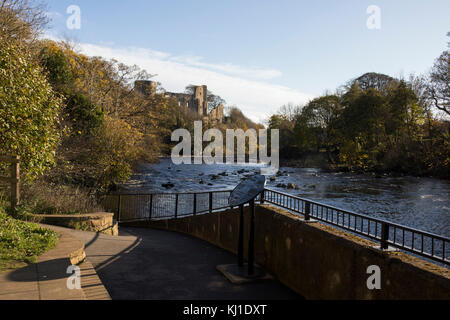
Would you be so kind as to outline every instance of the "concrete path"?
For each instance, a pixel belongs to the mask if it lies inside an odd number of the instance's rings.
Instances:
[[[280,299],[302,299],[298,295],[277,281],[273,280],[239,286],[232,284],[221,275],[216,269],[216,265],[235,263],[236,259],[234,255],[203,241],[181,234],[151,229],[144,229],[120,227],[120,236],[116,237],[88,232],[72,231],[72,235],[84,242],[88,261],[92,263],[104,285],[113,299],[137,299],[182,300],[212,299],[216,300],[249,299],[275,300]]]

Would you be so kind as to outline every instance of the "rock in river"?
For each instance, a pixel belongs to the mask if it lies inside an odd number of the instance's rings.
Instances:
[[[169,182],[166,184],[162,184],[162,188],[163,187],[167,189],[171,189],[175,187],[175,185],[173,183]]]

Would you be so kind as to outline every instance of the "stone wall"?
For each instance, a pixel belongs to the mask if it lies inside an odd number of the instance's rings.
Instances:
[[[255,249],[256,261],[279,279],[284,284],[308,299],[450,299],[450,270],[400,252],[388,253],[374,248],[377,244],[331,227],[318,223],[306,223],[297,216],[271,206],[257,206],[255,221]],[[185,233],[209,242],[236,254],[239,210],[230,210],[222,212],[173,220],[131,223],[125,225],[158,228]],[[367,268],[372,265],[378,265],[381,270],[381,290],[369,290],[366,285],[368,277]],[[247,208],[245,214],[245,235],[248,236],[249,214]],[[245,251],[247,255],[247,237],[245,243]]]
[[[156,94],[157,88],[157,83],[153,81],[145,80],[139,80],[135,81],[135,90],[146,96],[151,96]]]
[[[219,122],[217,123],[223,123],[224,113],[224,107],[221,103],[220,105],[211,111],[208,117],[208,121],[209,121],[213,123]]]
[[[114,213],[94,213],[92,214],[83,214],[61,215],[34,215],[32,219],[35,222],[52,225],[70,228],[79,230],[97,232],[117,236],[118,234],[118,224],[114,220]]]

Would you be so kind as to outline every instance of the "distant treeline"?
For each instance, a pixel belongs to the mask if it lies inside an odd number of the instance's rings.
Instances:
[[[449,135],[449,54],[446,50],[437,60],[428,77],[412,77],[408,81],[395,79],[383,74],[368,73],[350,82],[334,94],[327,94],[310,101],[305,107],[289,105],[283,106],[278,113],[272,116],[269,121],[269,128],[280,128],[280,153],[292,166],[293,160],[298,159],[298,164],[303,165],[307,158],[325,159],[326,167],[360,171],[393,172],[418,175],[433,175],[449,179],[450,148]]]

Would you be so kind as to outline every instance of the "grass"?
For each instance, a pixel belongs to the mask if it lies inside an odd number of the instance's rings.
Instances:
[[[58,235],[54,232],[40,227],[36,224],[22,221],[15,219],[7,214],[5,209],[5,205],[0,200],[0,272],[19,268],[31,263],[35,263],[39,255],[56,246],[58,239]]]

